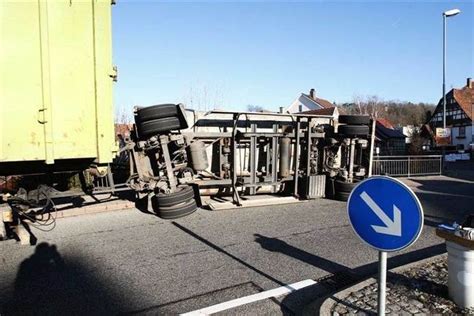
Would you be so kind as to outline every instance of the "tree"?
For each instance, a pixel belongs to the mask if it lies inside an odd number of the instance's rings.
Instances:
[[[247,104],[247,111],[252,112],[264,112],[269,111],[264,108],[264,107],[257,105],[253,105],[249,104],[248,106]]]
[[[387,119],[395,126],[406,126],[408,125],[419,126],[426,123],[429,119],[433,110],[435,109],[435,105],[426,103],[417,103],[397,101],[385,101],[376,96],[370,96],[366,97],[360,96],[354,96],[352,103],[345,103],[341,105],[344,112],[348,114],[363,114],[378,118],[383,118]]]
[[[373,96],[364,97],[360,96],[354,96],[353,101],[353,113],[355,114],[368,115],[374,118],[378,118],[385,109],[385,105],[383,101],[377,96],[373,95]]]
[[[182,101],[186,107],[192,109],[200,111],[207,111],[222,108],[225,98],[223,90],[221,87],[213,86],[206,84],[201,84],[191,84],[189,87],[187,92],[182,96]]]
[[[129,124],[133,123],[134,120],[133,115],[133,109],[128,109],[124,107],[121,107],[117,109],[115,113],[115,124]]]
[[[410,134],[410,143],[408,146],[408,154],[411,155],[417,155],[422,154],[422,150],[425,139],[421,136],[420,129],[416,128],[413,128]]]

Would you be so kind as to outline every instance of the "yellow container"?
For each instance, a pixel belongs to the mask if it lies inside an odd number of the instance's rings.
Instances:
[[[101,163],[111,162],[116,148],[114,136],[112,89],[115,73],[112,62],[111,23],[111,0],[0,0],[0,173],[6,174],[5,166],[11,166],[13,162],[31,162],[53,165],[66,161],[89,160]]]

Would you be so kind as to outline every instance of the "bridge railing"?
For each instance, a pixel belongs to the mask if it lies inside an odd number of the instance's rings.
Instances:
[[[441,175],[442,171],[442,155],[421,155],[417,156],[413,155],[414,156],[374,156],[372,174],[375,175],[386,175],[396,177],[407,177],[429,175]]]

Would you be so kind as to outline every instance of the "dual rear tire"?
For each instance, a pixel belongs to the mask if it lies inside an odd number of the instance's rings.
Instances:
[[[360,181],[356,180],[353,180],[355,181],[351,183],[336,179],[334,182],[334,186],[335,192],[334,197],[336,200],[343,201],[348,201],[350,194],[355,187],[358,183]]]
[[[179,104],[159,104],[161,105],[156,105],[137,109],[135,115],[135,123],[139,137],[143,139],[159,134],[167,133],[173,130],[178,130],[188,127],[181,112]]]
[[[367,136],[369,133],[370,116],[366,115],[340,115],[338,119],[339,123],[347,124],[345,125],[338,125],[338,133],[346,137],[352,138],[362,136]]]
[[[161,193],[156,194],[152,199],[152,203],[154,211],[159,218],[166,219],[175,219],[186,216],[191,214],[197,210],[197,206],[195,198],[195,194],[193,188],[188,185],[177,187],[175,192],[167,194]]]

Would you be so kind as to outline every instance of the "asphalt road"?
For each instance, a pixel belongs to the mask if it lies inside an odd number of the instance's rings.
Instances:
[[[222,314],[298,314],[304,305],[317,297],[376,272],[377,252],[364,245],[352,232],[346,216],[345,203],[322,199],[302,203],[215,212],[200,210],[190,216],[174,221],[165,221],[137,210],[130,210],[59,219],[55,230],[45,233],[32,228],[38,240],[37,246],[21,246],[13,242],[0,242],[0,314],[166,314],[187,312],[225,301],[307,279],[314,279],[319,283],[305,291],[240,307]],[[463,205],[462,212],[472,211],[474,186],[472,181],[441,177],[406,181],[414,188],[424,205],[428,220],[418,241],[408,250],[389,255],[389,265],[394,266],[441,253],[445,251],[442,241],[435,236],[433,226],[448,216],[459,217],[455,204]],[[446,199],[448,195],[454,199],[449,203],[432,203],[433,196],[441,195]],[[453,190],[446,194],[442,190]]]

